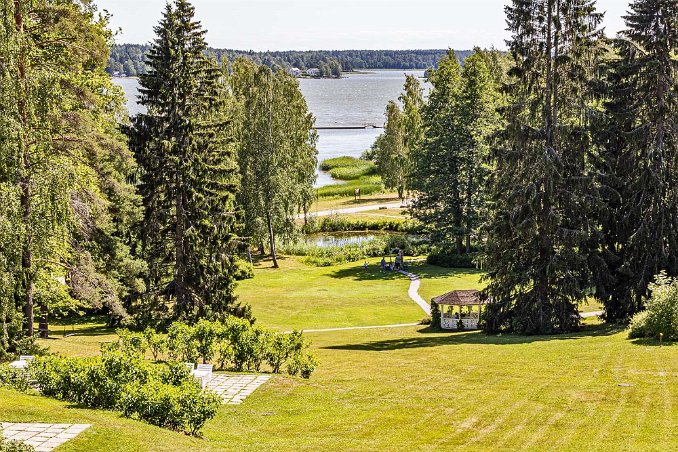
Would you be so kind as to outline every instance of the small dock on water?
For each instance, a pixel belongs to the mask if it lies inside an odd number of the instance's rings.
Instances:
[[[353,125],[345,126],[317,126],[313,128],[316,130],[353,130],[376,129],[383,129],[385,125],[366,124],[362,125],[351,126]]]

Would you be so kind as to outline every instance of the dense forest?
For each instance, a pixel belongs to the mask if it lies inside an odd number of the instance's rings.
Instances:
[[[345,50],[323,51],[282,51],[262,52],[207,48],[207,54],[214,57],[219,61],[225,58],[229,61],[234,61],[240,57],[246,57],[257,64],[261,64],[273,68],[277,67],[288,68],[296,67],[301,70],[316,68],[322,69],[324,65],[331,66],[338,63],[342,71],[346,72],[363,69],[426,69],[437,67],[439,61],[446,54],[446,50]],[[150,45],[128,44],[117,44],[112,46],[108,65],[106,70],[110,74],[116,72],[123,73],[129,76],[137,76],[146,72],[145,55]],[[471,54],[470,50],[455,51],[457,56],[462,61]]]

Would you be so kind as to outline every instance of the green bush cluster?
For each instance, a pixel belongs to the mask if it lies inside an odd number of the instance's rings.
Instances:
[[[0,388],[3,388],[17,390],[23,392],[27,391],[29,387],[29,380],[25,371],[13,368],[6,364],[0,366]]]
[[[215,416],[221,401],[213,392],[202,390],[199,382],[193,378],[182,364],[174,363],[164,366],[153,366],[145,362],[133,342],[124,342],[123,349],[105,348],[101,356],[92,358],[70,358],[51,356],[36,359],[30,366],[30,374],[43,395],[80,404],[92,408],[119,410],[126,416],[143,420],[152,424],[196,435],[207,420]]]
[[[457,250],[451,250],[447,248],[443,248],[433,247],[427,257],[427,264],[450,268],[476,268],[476,260],[479,256],[479,252],[473,252],[469,254],[460,254],[455,251]]]
[[[396,249],[402,250],[404,255],[411,256],[426,254],[430,248],[427,241],[421,238],[398,234],[389,234],[359,243],[336,246],[319,246],[314,244],[301,242],[280,245],[279,250],[282,254],[286,254],[305,257],[304,262],[310,265],[321,267],[359,261],[371,257],[377,257],[389,254]]]
[[[10,440],[4,439],[0,434],[0,452],[34,452],[36,449],[32,446],[19,441],[14,440]]]
[[[660,332],[665,340],[678,340],[678,280],[667,277],[665,273],[662,273],[656,277],[655,282],[649,286],[651,293],[650,299],[646,301],[646,310],[639,313],[634,316],[631,321],[628,334],[630,338],[639,338],[643,337],[656,338],[660,338]]]
[[[315,358],[308,350],[309,345],[301,332],[283,333],[275,332],[262,327],[253,325],[245,319],[230,317],[224,322],[201,320],[192,326],[179,322],[173,323],[168,330],[167,347],[169,355],[172,359],[190,362],[200,359],[205,363],[211,362],[221,368],[229,367],[237,370],[260,371],[263,364],[267,364],[273,373],[280,373],[284,367],[290,375],[300,374],[306,378],[310,377],[317,364]]]
[[[361,194],[362,196],[384,192],[384,186],[380,177],[378,176],[364,176],[357,179],[346,182],[348,183],[333,184],[317,188],[317,193],[319,198],[338,197],[353,197],[356,188],[360,188]]]
[[[359,159],[352,157],[339,157],[325,160],[320,163],[320,169],[324,171],[328,171],[333,178],[346,181],[359,179],[360,177],[375,175],[377,171],[376,165],[371,161]]]

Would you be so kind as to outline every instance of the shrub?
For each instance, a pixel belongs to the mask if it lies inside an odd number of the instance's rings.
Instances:
[[[179,322],[175,322],[168,328],[167,344],[170,358],[173,360],[179,360],[187,362],[195,362],[199,356],[198,345],[193,336],[191,327],[185,323]]]
[[[450,268],[476,268],[475,259],[478,257],[478,253],[464,254],[459,254],[455,251],[443,248],[433,248],[427,258],[427,264]]]
[[[216,344],[221,324],[217,322],[212,322],[205,319],[200,319],[190,330],[191,339],[195,342],[198,356],[202,357],[203,363],[211,361],[214,356]]]
[[[162,335],[158,333],[152,328],[148,327],[143,333],[154,360],[158,361],[159,356],[166,351],[167,347],[167,341]]]
[[[100,357],[79,359],[52,356],[38,359],[31,366],[31,374],[38,384],[43,395],[79,403],[91,408],[120,409],[126,417],[135,417],[155,425],[196,435],[205,422],[216,414],[220,401],[216,395],[208,391],[202,391],[200,384],[191,376],[187,368],[178,362],[159,369],[148,365],[134,352],[125,353],[119,350],[109,350]]]
[[[431,310],[430,319],[431,317],[430,326],[431,328],[440,329],[441,327],[441,312],[438,303],[431,301]]]
[[[253,265],[249,262],[245,260],[241,259],[236,259],[233,270],[234,274],[234,278],[239,281],[241,280],[250,279],[254,277],[254,269]]]
[[[315,356],[310,353],[301,353],[294,356],[288,364],[287,369],[288,374],[295,376],[299,375],[304,378],[308,379],[311,375],[317,366],[317,361]]]
[[[28,444],[23,443],[19,441],[11,440],[5,440],[0,434],[0,452],[34,452],[36,449],[32,446]]]
[[[116,332],[119,338],[118,340],[119,348],[123,353],[137,354],[143,357],[148,349],[148,342],[144,334],[130,331],[126,329],[117,329]]]
[[[214,417],[221,403],[220,399],[211,391],[203,391],[197,381],[191,378],[176,385],[168,384],[158,380],[152,380],[146,383],[134,382],[126,385],[121,400],[120,406],[121,410],[126,417],[134,417],[145,421],[151,424],[170,429],[196,435],[204,425],[206,421]]]
[[[12,368],[7,365],[0,365],[0,388],[5,388],[17,390],[23,392],[27,391],[29,387],[29,380],[27,374],[24,370]]]
[[[632,339],[638,338],[642,338],[647,336],[646,323],[649,312],[646,310],[635,314],[631,320],[629,327],[628,337]]]
[[[642,337],[650,337],[659,338],[661,332],[665,340],[678,340],[678,281],[668,277],[662,272],[650,286],[651,296],[646,305],[646,312],[635,315],[632,320],[629,331],[629,337],[633,338]]]

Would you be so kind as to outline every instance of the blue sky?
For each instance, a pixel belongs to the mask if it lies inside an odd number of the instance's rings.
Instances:
[[[193,0],[197,17],[209,31],[207,37],[209,44],[215,47],[247,50],[372,49],[453,48],[466,49],[475,46],[505,48],[504,41],[507,37],[503,8],[508,0],[253,0]],[[122,33],[116,38],[116,42],[145,43],[153,38],[153,27],[159,19],[166,0],[95,0],[99,7],[113,13],[112,28],[122,28]],[[598,9],[607,12],[604,25],[611,36],[624,26],[621,17],[627,9],[628,0],[598,0]]]

